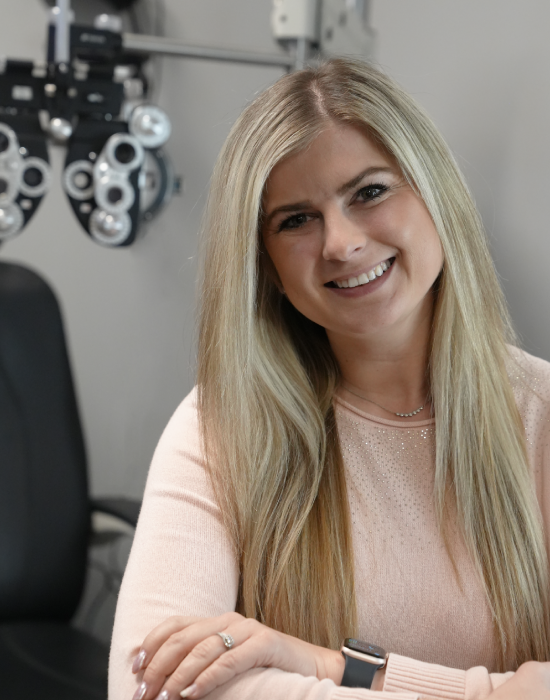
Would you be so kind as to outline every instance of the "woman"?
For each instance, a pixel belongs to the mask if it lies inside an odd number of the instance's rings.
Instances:
[[[475,208],[449,151],[429,119],[391,80],[363,63],[339,59],[283,78],[247,108],[229,135],[214,174],[205,229],[197,389],[183,402],[164,433],[154,458],[135,541],[119,599],[111,660],[111,700],[189,697],[331,699],[380,697],[409,698],[547,697],[550,636],[548,565],[545,542],[550,524],[550,494],[545,494],[550,388],[550,365],[506,345],[512,338],[508,317]],[[354,636],[390,651],[359,689],[350,687],[348,663],[338,650],[344,638]]]

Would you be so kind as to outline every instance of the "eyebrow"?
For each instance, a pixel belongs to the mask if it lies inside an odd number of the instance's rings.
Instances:
[[[342,195],[359,184],[365,177],[373,174],[382,172],[386,173],[390,173],[394,171],[394,169],[390,167],[373,166],[368,168],[346,183],[340,187],[337,191],[337,195]]]
[[[337,194],[341,196],[358,185],[365,177],[378,173],[389,173],[394,172],[394,169],[390,167],[376,166],[371,166],[360,173],[344,184],[337,190]],[[280,206],[275,208],[264,220],[264,225],[268,225],[271,221],[278,213],[291,212],[310,207],[311,203],[308,201],[303,201]]]

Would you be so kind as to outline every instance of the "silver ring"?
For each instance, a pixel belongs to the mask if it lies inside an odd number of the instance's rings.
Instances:
[[[231,635],[221,632],[219,632],[215,634],[217,634],[221,637],[225,646],[227,650],[231,650],[234,645],[234,640]]]

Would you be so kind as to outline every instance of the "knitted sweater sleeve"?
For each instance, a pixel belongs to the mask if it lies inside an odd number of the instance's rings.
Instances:
[[[153,458],[135,538],[119,596],[111,649],[109,680],[109,700],[131,700],[141,680],[141,674],[132,675],[131,664],[144,638],[155,626],[172,615],[212,617],[235,609],[238,584],[238,565],[221,521],[219,509],[213,497],[202,459],[194,391],[180,406],[167,426]],[[339,687],[329,680],[323,681],[275,669],[255,669],[214,690],[208,697],[212,700],[401,700],[419,700],[423,698],[439,698],[476,700],[487,697],[493,688],[505,680],[507,676],[490,675],[482,667],[465,671],[428,664],[391,654],[389,659],[384,690],[379,692]]]

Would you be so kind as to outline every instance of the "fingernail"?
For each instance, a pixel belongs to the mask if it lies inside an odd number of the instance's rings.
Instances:
[[[192,685],[186,688],[180,692],[180,696],[183,698],[188,698],[192,696],[195,692],[197,690],[197,686],[196,684],[192,684]]]
[[[142,682],[138,688],[132,699],[133,700],[142,700],[147,690],[147,686],[145,682]]]
[[[155,699],[156,700],[169,700],[170,697],[168,692],[167,690],[163,690]]]
[[[132,672],[135,673],[139,672],[143,667],[145,661],[146,653],[143,649],[136,657],[134,660],[132,668]]]

